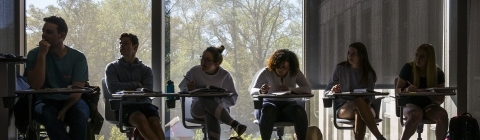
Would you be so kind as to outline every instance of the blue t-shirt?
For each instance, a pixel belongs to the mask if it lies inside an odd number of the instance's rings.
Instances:
[[[67,51],[66,55],[61,58],[56,57],[53,53],[47,53],[46,58],[46,64],[45,81],[42,88],[65,88],[69,85],[72,85],[73,82],[84,82],[88,81],[88,67],[85,55],[81,52],[67,46],[66,45]],[[26,72],[32,71],[35,66],[36,62],[39,52],[39,48],[37,47],[31,50],[30,50],[27,56]],[[43,98],[58,100],[64,100],[68,98],[69,94],[54,94],[42,95],[37,95],[39,99],[45,99]]]

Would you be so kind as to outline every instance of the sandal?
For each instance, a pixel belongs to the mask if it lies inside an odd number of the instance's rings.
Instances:
[[[238,124],[237,127],[233,128],[236,132],[239,138],[246,130],[247,128],[248,127],[242,124]]]

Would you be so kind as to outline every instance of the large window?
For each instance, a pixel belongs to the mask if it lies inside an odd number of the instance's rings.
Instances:
[[[363,42],[367,47],[370,62],[375,70],[377,75],[376,89],[380,91],[389,92],[393,96],[394,79],[398,76],[400,70],[405,63],[413,61],[416,48],[422,44],[427,43],[431,44],[435,47],[436,59],[437,64],[445,73],[447,78],[451,73],[447,68],[449,65],[445,58],[449,52],[447,47],[448,38],[444,38],[447,28],[444,24],[447,7],[445,1],[441,0],[420,1],[412,0],[403,0],[399,1],[395,0],[374,1],[368,0],[354,1],[347,1],[325,0],[320,4],[321,52],[320,50],[321,59],[317,62],[320,66],[320,81],[319,85],[326,85],[336,64],[342,61],[346,61],[348,45],[354,42]],[[382,101],[382,107],[380,111],[380,118],[384,120],[379,123],[378,127],[382,134],[388,139],[400,139],[403,129],[396,114],[395,109],[395,99],[388,96]],[[319,120],[320,128],[324,134],[324,138],[331,140],[353,139],[353,131],[344,131],[335,129],[332,123],[333,114],[331,108],[325,109],[323,107],[322,101],[320,100]],[[425,126],[424,132],[421,136],[425,139],[435,139],[435,124]],[[456,114],[455,106],[452,102],[451,98],[447,96],[446,101],[443,105],[447,110],[451,116]],[[364,139],[376,139],[373,135],[368,132]],[[416,134],[410,138],[416,140]],[[323,88],[318,91],[323,94]],[[324,97],[320,93],[318,98]],[[310,65],[312,61],[307,60]]]
[[[121,33],[128,32],[135,34],[139,37],[139,49],[136,56],[143,61],[146,65],[151,65],[151,4],[150,0],[53,0],[26,0],[26,50],[27,52],[37,46],[42,37],[43,18],[54,15],[62,17],[67,23],[69,30],[64,44],[80,51],[86,55],[89,69],[89,83],[92,85],[101,85],[101,81],[105,74],[105,68],[108,63],[114,61],[120,57],[119,50],[119,38]],[[124,139],[124,135],[120,133],[118,128],[111,124],[105,121],[100,136],[96,139]],[[100,100],[98,110],[103,114],[104,107],[103,100]]]
[[[166,11],[165,19],[167,32],[166,37],[166,77],[172,79],[177,85],[184,78],[183,75],[192,67],[200,64],[200,56],[205,49],[209,46],[225,45],[226,49],[224,53],[224,62],[220,65],[232,74],[239,94],[237,105],[231,108],[231,117],[248,126],[246,136],[252,138],[260,138],[257,124],[252,123],[254,119],[253,110],[253,101],[248,92],[248,87],[252,81],[253,76],[257,71],[266,66],[266,59],[270,56],[273,51],[283,48],[289,49],[297,53],[301,61],[302,53],[302,0],[263,0],[257,1],[219,0],[170,0],[165,3]],[[172,126],[170,136],[176,138],[183,137],[184,133],[177,133],[181,131],[192,131],[180,129],[182,126],[180,121],[176,125]],[[180,109],[170,111],[170,119],[174,120],[175,117],[181,117]],[[222,138],[226,138],[234,134],[234,131],[222,131]],[[191,134],[197,134],[196,138],[201,137],[201,130],[193,130]],[[286,131],[287,139],[291,139],[292,127]],[[222,124],[223,130],[230,130],[228,126]]]
[[[278,49],[285,48],[292,50],[302,59],[302,0],[278,0],[244,1],[229,0],[225,1],[211,0],[166,0],[165,5],[165,38],[166,70],[164,79],[173,80],[177,86],[188,69],[200,63],[200,54],[209,46],[223,45],[227,48],[224,54],[224,61],[221,66],[231,73],[240,95],[236,106],[231,109],[232,117],[247,125],[248,125],[247,136],[259,138],[258,127],[253,122],[253,109],[252,100],[247,91],[253,76],[260,69],[265,66],[265,62],[272,52]],[[119,35],[124,32],[130,32],[138,35],[140,44],[137,55],[146,65],[151,65],[151,29],[152,25],[151,12],[151,0],[132,1],[128,0],[26,0],[26,50],[28,51],[36,47],[41,38],[43,23],[43,18],[54,15],[63,17],[67,22],[69,30],[64,44],[81,51],[86,55],[89,67],[89,77],[91,85],[101,85],[100,81],[104,76],[104,69],[107,64],[119,58]],[[180,116],[180,107],[166,111],[166,123],[170,122],[174,124],[165,129],[172,139],[183,138],[189,139],[193,138],[197,139],[202,137],[200,130],[194,130],[189,133],[178,134],[187,131],[179,122],[175,123],[175,117]],[[101,134],[97,139],[115,139],[124,137],[115,126],[105,121]],[[235,131],[224,131],[221,136],[225,138]],[[103,103],[99,103],[99,112],[104,113]],[[292,129],[288,129],[286,134],[293,134]],[[225,125],[223,130],[230,130]]]

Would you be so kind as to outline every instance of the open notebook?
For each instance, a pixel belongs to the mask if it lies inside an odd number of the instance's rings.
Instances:
[[[454,91],[458,88],[454,87],[437,87],[433,88],[427,88],[424,90],[432,91],[440,93],[441,93],[456,92]]]
[[[273,95],[286,95],[291,94],[291,91],[278,91],[276,92],[272,92]]]
[[[227,90],[226,89],[214,86],[207,86],[204,88],[198,88],[187,92],[191,94],[198,93],[225,93]]]

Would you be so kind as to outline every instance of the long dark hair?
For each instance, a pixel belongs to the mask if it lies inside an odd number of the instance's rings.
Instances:
[[[361,80],[360,84],[364,85],[368,85],[368,75],[371,71],[375,82],[377,81],[377,78],[375,70],[374,70],[369,61],[368,54],[367,50],[364,44],[360,42],[355,42],[351,44],[348,46],[357,49],[358,57],[360,61],[359,68],[360,72],[362,73]],[[347,57],[347,61],[342,62],[337,65],[340,65],[351,66],[351,65],[348,61],[348,55]]]

